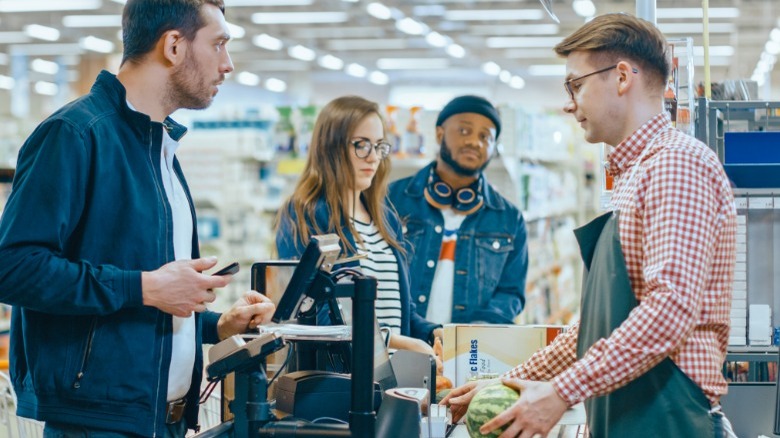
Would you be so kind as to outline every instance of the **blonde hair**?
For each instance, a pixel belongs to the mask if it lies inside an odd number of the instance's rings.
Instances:
[[[293,231],[293,241],[301,241],[305,246],[313,235],[328,233],[337,233],[348,252],[355,251],[342,230],[341,224],[345,223],[356,242],[361,242],[360,237],[349,218],[352,212],[348,211],[348,198],[351,188],[355,187],[355,174],[349,155],[356,153],[349,143],[358,125],[369,116],[375,115],[382,120],[383,134],[385,124],[377,104],[357,96],[344,96],[329,102],[321,111],[316,120],[305,167],[293,193],[280,210],[276,226],[277,233],[282,221],[287,221]],[[383,159],[380,163],[370,187],[362,192],[366,208],[381,235],[387,243],[403,253],[403,249],[396,238],[389,233],[389,225],[385,217],[384,208],[392,208],[385,204],[390,166],[390,159]],[[315,219],[315,207],[319,198],[324,198],[328,209],[328,220],[327,229],[320,229]]]
[[[613,13],[598,16],[575,31],[554,47],[555,52],[560,56],[566,57],[571,53],[577,51],[587,51],[603,58],[606,64],[615,63],[622,58],[627,58],[635,63],[652,77],[654,86],[664,87],[670,73],[670,66],[671,62],[667,42],[660,30],[651,23],[647,21],[625,13]]]

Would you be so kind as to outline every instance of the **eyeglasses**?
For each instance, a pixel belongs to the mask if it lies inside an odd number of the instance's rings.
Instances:
[[[575,92],[579,90],[579,84],[573,85],[573,83],[581,80],[590,76],[605,72],[610,70],[616,68],[618,64],[616,64],[609,67],[592,72],[578,77],[569,79],[564,82],[564,86],[571,100],[574,100],[574,96]]]
[[[354,147],[355,155],[359,158],[363,159],[369,156],[372,149],[375,151],[380,160],[384,159],[390,154],[391,145],[385,141],[379,141],[373,145],[368,139],[355,139],[349,143]]]

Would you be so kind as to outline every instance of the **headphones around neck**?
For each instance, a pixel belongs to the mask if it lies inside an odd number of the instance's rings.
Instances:
[[[469,215],[479,210],[483,204],[483,197],[481,192],[482,182],[482,175],[471,185],[455,190],[450,185],[443,181],[435,171],[435,167],[431,167],[427,184],[424,191],[424,195],[428,203],[437,208],[442,209],[450,207],[462,214]]]

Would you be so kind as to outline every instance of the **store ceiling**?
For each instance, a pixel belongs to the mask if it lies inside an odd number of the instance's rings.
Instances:
[[[553,55],[552,46],[583,23],[584,19],[575,13],[572,0],[552,0],[552,9],[560,20],[558,25],[547,15],[538,0],[512,0],[494,1],[472,0],[383,0],[387,10],[371,5],[375,15],[389,14],[392,18],[380,19],[368,13],[370,0],[226,0],[228,22],[241,27],[233,32],[236,38],[228,45],[236,70],[230,79],[271,87],[303,79],[313,84],[355,81],[388,81],[390,85],[452,85],[500,84],[501,78],[483,72],[485,62],[493,69],[506,70],[501,79],[509,80],[505,86],[533,86],[562,79],[562,61]],[[76,82],[84,56],[103,56],[83,47],[90,37],[96,37],[113,43],[112,53],[121,53],[119,17],[123,6],[123,0],[55,0],[48,3],[71,6],[83,2],[82,10],[23,12],[14,9],[34,6],[43,0],[0,0],[0,87],[7,86],[12,75],[13,54],[25,54],[30,82],[56,82],[57,73],[45,72],[52,64],[35,60],[58,62],[66,68],[60,77]],[[710,0],[711,77],[713,81],[751,77],[773,29],[780,26],[780,0]],[[702,46],[700,0],[657,0],[658,24],[670,38],[692,37],[695,46]],[[637,3],[626,0],[594,1],[596,14],[623,11],[635,13]],[[42,39],[46,35],[30,36],[36,29],[30,25],[40,25],[56,29],[60,34],[54,42]],[[297,46],[312,50],[296,49],[314,58],[309,61],[294,58],[290,51]],[[398,30],[402,22],[418,30],[422,34],[414,35]],[[280,46],[277,51],[259,47],[255,43]],[[703,80],[703,70],[697,66],[695,81]],[[295,17],[271,13],[298,13]],[[696,57],[696,64],[701,65],[704,57]],[[283,81],[267,83],[269,77]]]

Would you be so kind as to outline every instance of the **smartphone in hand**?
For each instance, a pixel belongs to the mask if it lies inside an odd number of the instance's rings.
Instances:
[[[238,262],[233,262],[214,273],[211,275],[217,276],[228,275],[232,275],[236,274],[239,270],[240,266]]]

